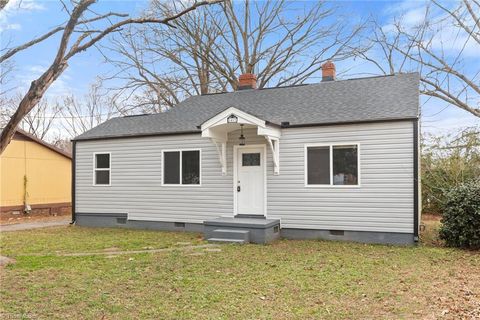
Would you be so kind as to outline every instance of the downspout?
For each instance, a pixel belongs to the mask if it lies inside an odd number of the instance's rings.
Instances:
[[[75,213],[76,209],[75,210],[76,196],[75,188],[76,182],[76,173],[75,175],[76,169],[76,141],[72,141],[72,152],[71,173],[71,204],[72,216],[72,220],[70,224],[74,224],[76,221],[76,217]]]
[[[417,242],[419,241],[419,120],[415,119],[413,122],[413,136],[414,141],[413,141],[414,173],[414,231],[414,241]]]

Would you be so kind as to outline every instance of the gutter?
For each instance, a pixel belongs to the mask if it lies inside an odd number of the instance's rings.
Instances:
[[[418,120],[418,117],[405,117],[403,118],[396,118],[374,119],[370,120],[348,121],[329,122],[323,123],[317,123],[295,124],[291,124],[287,121],[281,123],[281,128],[292,128],[315,127],[332,126],[341,125],[364,124],[371,123],[375,123],[390,122]]]
[[[169,132],[159,133],[153,133],[131,134],[125,135],[109,136],[86,138],[75,138],[71,140],[72,142],[81,141],[88,141],[103,140],[116,139],[137,138],[146,137],[167,136],[178,135],[195,134],[199,134],[202,132],[199,130],[192,130],[188,131]]]
[[[72,216],[72,220],[70,224],[74,224],[76,221],[76,213],[75,215],[76,208],[75,203],[76,205],[76,141],[72,140],[72,146],[71,177],[71,204]]]

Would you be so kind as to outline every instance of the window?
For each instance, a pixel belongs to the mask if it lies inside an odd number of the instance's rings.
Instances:
[[[351,145],[340,145],[318,146],[306,146],[306,185],[358,185],[358,177],[359,173],[358,166],[358,144]]]
[[[308,184],[330,184],[330,168],[329,151],[329,147],[312,147],[308,149]]]
[[[168,185],[200,185],[200,150],[185,150],[181,151],[163,151],[163,184]]]
[[[358,154],[356,145],[348,145],[346,146],[333,146],[333,185],[358,185]]]
[[[242,156],[242,166],[260,166],[260,153],[243,153]]]
[[[110,185],[110,174],[111,168],[110,157],[110,153],[98,153],[94,155],[94,185]]]

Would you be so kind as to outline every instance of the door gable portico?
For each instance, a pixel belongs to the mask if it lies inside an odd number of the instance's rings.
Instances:
[[[228,133],[240,129],[242,125],[245,128],[257,128],[257,135],[264,136],[271,151],[273,160],[274,174],[278,175],[280,170],[279,161],[279,141],[281,134],[280,127],[234,107],[229,108],[217,114],[200,125],[202,137],[211,139],[217,149],[220,163],[222,167],[222,175],[226,175],[227,170],[226,149],[226,145],[228,138]]]

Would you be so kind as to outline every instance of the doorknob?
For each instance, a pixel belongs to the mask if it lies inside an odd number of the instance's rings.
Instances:
[[[237,186],[237,192],[240,192],[241,191],[241,187],[239,186]]]

